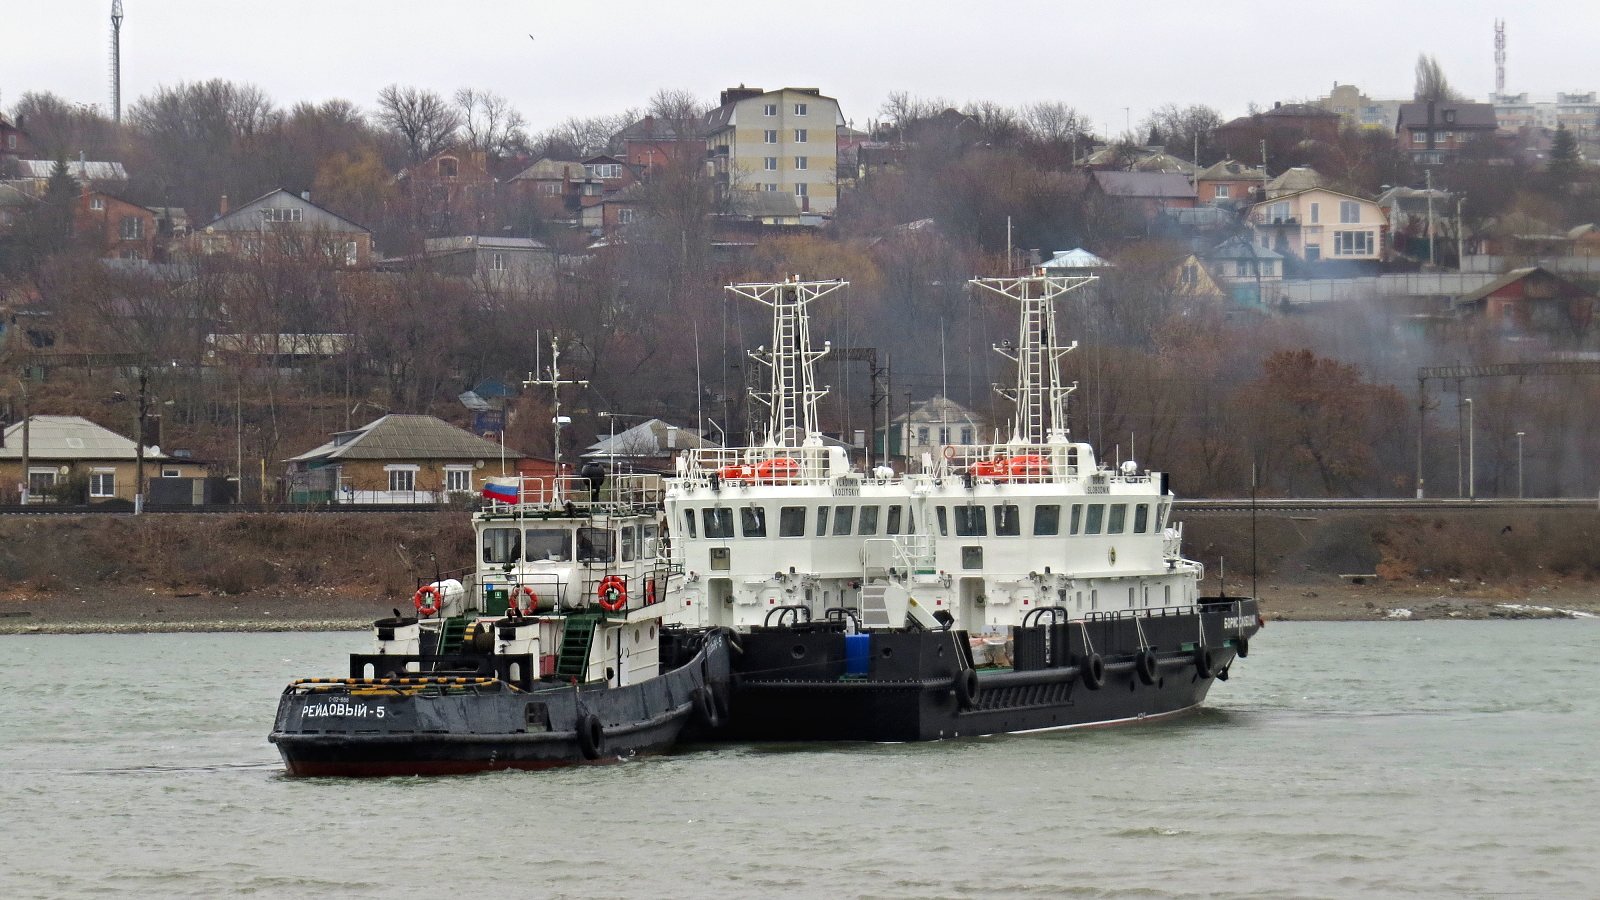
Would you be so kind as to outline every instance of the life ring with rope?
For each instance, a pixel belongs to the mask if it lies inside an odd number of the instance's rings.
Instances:
[[[620,611],[625,607],[627,600],[627,589],[625,580],[617,575],[608,575],[600,581],[597,587],[597,596],[600,607],[606,611],[613,612]]]
[[[522,585],[511,591],[508,600],[507,615],[514,616],[532,616],[536,611],[538,604],[538,597],[536,593],[530,586]],[[527,599],[526,606],[518,605],[518,595],[525,595]]]
[[[425,618],[441,614],[444,601],[443,591],[436,585],[428,584],[418,588],[413,598],[413,603],[419,615]]]

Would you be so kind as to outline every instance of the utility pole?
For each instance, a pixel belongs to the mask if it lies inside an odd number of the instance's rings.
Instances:
[[[1467,467],[1467,496],[1469,500],[1475,499],[1474,430],[1474,410],[1472,398],[1465,398],[1467,417],[1467,444],[1468,448]]]
[[[1426,179],[1427,211],[1427,229],[1429,248],[1429,261],[1430,267],[1435,265],[1435,242],[1434,221],[1433,190],[1431,176],[1431,167],[1425,171]]]
[[[141,366],[139,372],[139,388],[137,401],[136,458],[136,476],[134,506],[134,515],[142,514],[144,497],[144,442],[148,408],[148,396],[147,392],[148,372],[147,367]]]
[[[124,17],[122,0],[113,0],[110,18],[111,24],[111,77],[113,122],[120,127],[121,121],[120,56],[120,31]]]
[[[1465,272],[1464,261],[1465,257],[1464,250],[1464,225],[1462,215],[1462,209],[1464,202],[1465,194],[1457,196],[1457,213],[1456,220],[1458,263],[1458,272]]]
[[[22,505],[27,505],[29,501],[30,473],[30,423],[31,413],[26,382],[25,378],[17,380],[21,392],[23,421],[22,430],[21,469],[21,483],[19,493],[19,498]]]
[[[561,474],[561,429],[564,423],[560,414],[560,388],[564,385],[588,386],[588,380],[564,380],[560,378],[559,365],[560,350],[558,337],[552,333],[551,341],[552,355],[552,363],[547,377],[537,379],[531,371],[523,383],[523,387],[536,386],[551,386],[553,399],[552,412],[555,475],[558,479]]]
[[[1524,489],[1523,470],[1523,439],[1526,433],[1522,431],[1516,432],[1517,444],[1518,497],[1520,499],[1525,497]]]

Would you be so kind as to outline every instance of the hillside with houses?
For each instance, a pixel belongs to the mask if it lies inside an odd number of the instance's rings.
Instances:
[[[988,439],[1007,411],[991,388],[1006,362],[989,349],[1010,336],[1010,313],[967,293],[968,277],[1040,271],[1100,278],[1063,312],[1079,349],[1066,358],[1073,427],[1113,456],[1151,461],[1186,495],[1267,494],[1351,496],[1472,495],[1594,494],[1600,435],[1574,425],[1600,402],[1595,316],[1600,277],[1600,102],[1593,93],[1465,99],[1421,66],[1414,96],[1384,101],[1337,83],[1327,97],[1278,99],[1229,118],[1211,107],[1164,105],[1122,134],[1098,133],[1067,101],[1016,106],[891,94],[877,110],[847,110],[821,86],[724,86],[711,98],[641,86],[639,106],[535,130],[495,91],[390,85],[365,108],[347,100],[282,104],[251,85],[218,80],[166,86],[131,103],[121,125],[35,85],[2,85],[15,100],[0,117],[0,503],[130,503],[136,494],[172,504],[450,502],[503,471],[550,472],[554,457],[661,470],[677,448],[734,440],[761,427],[745,353],[768,340],[761,312],[724,298],[722,284],[795,275],[849,280],[844,299],[818,311],[813,332],[832,342],[825,429],[860,455],[903,467],[946,444]],[[557,421],[550,382],[569,379]]]

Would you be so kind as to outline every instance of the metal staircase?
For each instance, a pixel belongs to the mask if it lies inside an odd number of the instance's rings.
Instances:
[[[588,671],[588,662],[594,634],[598,621],[598,616],[583,614],[567,616],[555,668],[555,675],[564,678],[586,679]]]
[[[869,581],[864,581],[861,588],[860,601],[861,623],[864,628],[887,628],[892,626],[884,599],[888,584],[886,579],[874,579]]]

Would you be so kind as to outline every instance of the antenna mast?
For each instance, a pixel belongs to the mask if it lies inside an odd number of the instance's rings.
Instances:
[[[554,463],[555,475],[559,478],[561,474],[561,431],[563,423],[560,413],[560,388],[564,385],[573,385],[585,387],[590,383],[586,380],[564,380],[560,377],[559,364],[560,348],[557,336],[552,334],[551,340],[552,356],[552,363],[547,377],[537,379],[531,371],[522,386],[549,386],[552,390],[552,421],[554,441]]]
[[[843,280],[805,281],[793,278],[779,283],[751,283],[728,285],[726,291],[774,309],[771,350],[762,348],[750,353],[751,358],[769,367],[771,371],[770,392],[751,391],[752,397],[767,406],[769,411],[767,447],[795,446],[818,436],[817,401],[828,393],[828,387],[815,388],[814,362],[828,353],[830,344],[826,341],[821,351],[812,351],[806,307],[811,303],[848,285]]]
[[[1495,30],[1494,44],[1495,50],[1495,95],[1504,95],[1505,89],[1506,37],[1504,20],[1497,19],[1494,26]]]
[[[1064,385],[1061,378],[1059,360],[1078,346],[1076,340],[1065,346],[1058,346],[1055,301],[1059,296],[1084,287],[1098,280],[1096,276],[1054,276],[1042,275],[1022,278],[994,278],[972,279],[971,284],[1020,302],[1022,314],[1018,341],[1014,347],[1008,345],[996,346],[994,350],[1017,363],[1016,387],[1008,389],[995,385],[996,391],[1016,403],[1012,443],[1040,444],[1053,440],[1067,440],[1069,433],[1065,401],[1078,385]]]
[[[110,19],[111,23],[111,101],[114,125],[121,125],[120,55],[120,32],[124,14],[122,0],[113,0]]]

